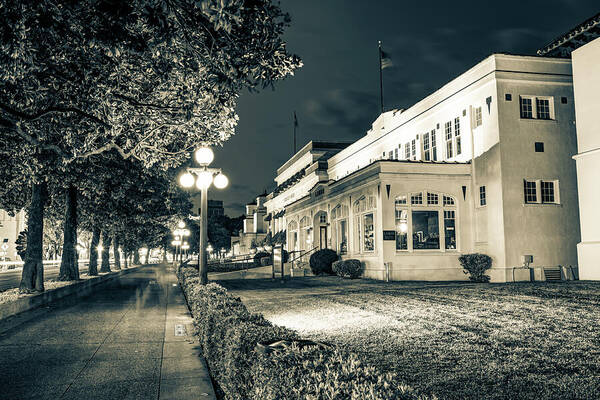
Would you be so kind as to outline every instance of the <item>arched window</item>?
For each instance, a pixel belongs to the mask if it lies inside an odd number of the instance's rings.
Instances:
[[[299,242],[297,247],[302,250],[308,250],[308,244],[310,241],[310,220],[308,216],[304,216],[300,221],[299,226]]]
[[[339,204],[331,211],[332,231],[332,240],[334,243],[334,248],[341,254],[346,254],[348,249],[347,250],[348,242],[348,217],[349,211],[348,206]]]
[[[456,201],[454,197],[446,194],[442,194],[431,191],[423,191],[397,195],[395,199],[396,251],[417,250],[457,250],[456,217]]]
[[[288,249],[295,251],[299,250],[298,244],[298,222],[296,221],[290,221],[288,224],[287,228],[288,242],[287,240],[288,245]]]
[[[368,196],[363,196],[353,203],[354,220],[354,253],[369,253],[375,251],[375,211],[376,205],[375,196],[370,195]]]

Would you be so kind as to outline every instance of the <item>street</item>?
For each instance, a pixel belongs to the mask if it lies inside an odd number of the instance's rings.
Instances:
[[[13,270],[4,271],[0,272],[0,292],[9,289],[14,288],[19,286],[21,278],[22,269],[17,269]],[[59,265],[53,265],[51,266],[44,266],[44,274],[45,280],[54,279],[58,277],[59,271]],[[87,265],[83,266],[80,266],[80,274],[87,273]]]

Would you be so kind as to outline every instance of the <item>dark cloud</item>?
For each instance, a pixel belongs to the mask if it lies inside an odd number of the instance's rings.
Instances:
[[[458,2],[403,2],[395,0],[380,0],[376,2],[337,0],[282,0],[281,7],[292,15],[292,25],[285,34],[288,48],[302,57],[305,65],[295,76],[277,84],[274,91],[267,90],[257,94],[242,94],[237,109],[241,119],[235,135],[222,149],[217,149],[214,165],[220,167],[230,177],[231,187],[224,191],[211,190],[210,197],[225,200],[226,212],[231,215],[241,215],[246,203],[253,200],[264,188],[273,189],[276,170],[293,154],[293,110],[297,111],[300,126],[297,132],[297,149],[312,139],[350,141],[363,136],[379,113],[379,69],[377,41],[381,40],[385,49],[391,56],[394,66],[384,71],[385,103],[387,108],[407,108],[494,52],[533,53],[548,42],[599,11],[597,0],[553,0],[485,2],[469,0]]]

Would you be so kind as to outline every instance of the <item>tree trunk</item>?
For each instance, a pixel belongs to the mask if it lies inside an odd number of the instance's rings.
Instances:
[[[148,264],[150,251],[150,248],[146,247],[146,251],[145,256],[144,264]]]
[[[114,234],[113,243],[114,262],[114,266],[115,270],[121,270],[120,256],[119,247],[120,243],[119,238],[117,234]]]
[[[167,264],[167,246],[165,245],[163,245],[163,255],[162,262],[165,264]]]
[[[126,252],[124,252],[123,264],[123,268],[127,269],[128,267],[128,253]]]
[[[43,220],[46,186],[46,182],[32,184],[32,194],[28,217],[28,229],[27,240],[28,242],[19,290],[22,293],[31,293],[35,291],[44,291],[43,263],[42,264],[43,241]]]
[[[97,227],[93,227],[92,232],[92,237],[90,249],[90,258],[88,268],[88,276],[98,276],[98,247],[100,240],[101,230]]]
[[[110,266],[110,260],[109,262],[110,254],[111,236],[109,231],[105,230],[102,233],[102,245],[103,247],[101,255],[101,268],[99,272],[103,273],[111,271]]]
[[[134,249],[133,256],[133,264],[138,265],[140,265],[139,250],[139,249],[135,250]]]
[[[63,235],[63,249],[58,280],[65,281],[79,280],[79,270],[76,253],[77,237],[77,190],[74,185],[70,185],[66,192],[66,200],[65,215]]]

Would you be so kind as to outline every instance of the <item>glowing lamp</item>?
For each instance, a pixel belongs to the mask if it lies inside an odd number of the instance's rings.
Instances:
[[[178,223],[178,227],[180,228],[184,228],[185,227],[185,223],[183,221],[179,221]]]
[[[224,174],[220,173],[214,178],[214,184],[218,189],[222,189],[226,187],[227,187],[228,183],[229,183],[228,179]]]
[[[203,189],[208,188],[211,184],[213,180],[213,175],[211,172],[207,171],[203,171],[198,174],[197,178],[196,183],[198,189]]]
[[[207,147],[202,147],[198,149],[197,149],[195,153],[195,158],[197,162],[201,165],[206,165],[210,164],[213,160],[214,159],[214,155],[213,150]]]
[[[191,188],[194,184],[194,177],[191,173],[187,172],[180,176],[179,181],[182,187],[187,188]]]
[[[407,228],[407,223],[403,222],[399,224],[400,232],[402,233],[406,233],[408,229],[407,230],[408,226]]]
[[[98,252],[102,252],[104,248],[103,247],[102,245],[98,245],[97,248]]]

